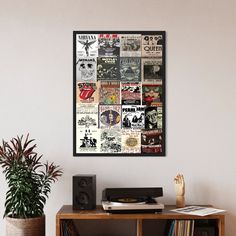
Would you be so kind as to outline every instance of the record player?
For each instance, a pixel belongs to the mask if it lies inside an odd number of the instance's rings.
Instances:
[[[163,190],[160,186],[156,188],[107,188],[103,190],[102,200],[102,204],[103,208],[106,212],[113,213],[153,213],[162,211],[165,206],[157,201],[157,197],[163,196]]]

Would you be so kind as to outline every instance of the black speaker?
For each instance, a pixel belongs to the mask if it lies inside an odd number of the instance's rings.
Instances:
[[[76,175],[74,176],[73,177],[73,209],[78,210],[91,210],[96,208],[96,175]]]

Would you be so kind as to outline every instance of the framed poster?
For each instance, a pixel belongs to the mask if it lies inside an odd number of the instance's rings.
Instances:
[[[165,31],[73,31],[73,152],[74,156],[165,156],[166,147],[165,142],[165,85],[166,81],[165,74]]]

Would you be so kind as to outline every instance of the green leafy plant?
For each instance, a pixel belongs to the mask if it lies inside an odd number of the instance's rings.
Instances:
[[[45,204],[51,189],[51,184],[56,181],[58,177],[62,175],[62,170],[53,163],[49,164],[47,161],[44,165],[41,161],[42,155],[39,156],[35,151],[36,144],[32,144],[35,139],[30,139],[28,134],[24,140],[23,136],[14,138],[10,142],[2,141],[2,145],[0,145],[0,164],[3,168],[3,172],[5,175],[9,189],[6,194],[5,211],[4,216],[10,216],[16,218],[26,218],[42,216],[44,213],[44,206]]]

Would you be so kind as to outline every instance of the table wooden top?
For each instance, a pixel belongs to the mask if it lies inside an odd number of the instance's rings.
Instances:
[[[219,213],[206,216],[199,216],[183,214],[177,213],[170,210],[175,209],[176,209],[176,205],[165,205],[165,209],[161,212],[155,213],[142,213],[128,214],[130,213],[120,214],[108,213],[102,209],[102,206],[98,205],[95,210],[73,210],[72,205],[63,205],[57,214],[57,219],[82,219],[86,220],[97,219],[121,219],[125,220],[150,219],[223,219],[224,217],[224,213]],[[208,205],[204,207],[211,207]]]

